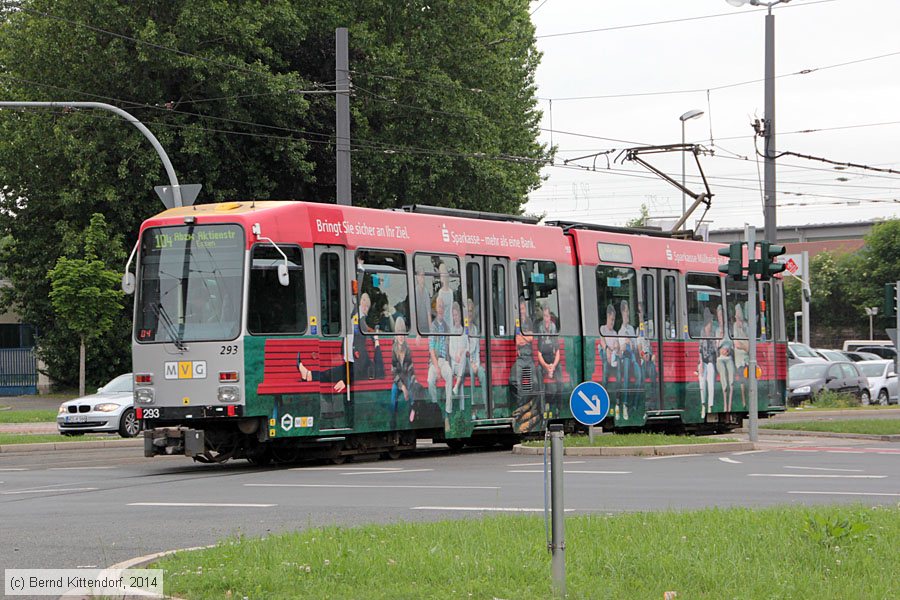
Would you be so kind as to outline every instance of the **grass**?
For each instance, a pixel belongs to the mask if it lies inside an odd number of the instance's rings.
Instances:
[[[649,433],[630,433],[628,434],[607,434],[595,436],[593,445],[587,435],[569,435],[564,438],[564,446],[569,447],[620,447],[643,446],[678,445],[713,443],[736,441],[731,439],[713,438],[698,436],[676,435]],[[545,445],[543,440],[534,440],[523,443],[527,446],[538,447]]]
[[[0,433],[0,445],[32,443],[57,442],[70,442],[89,441],[119,439],[120,438],[107,435],[91,435],[87,434],[79,436],[65,436],[58,434],[16,434]]]
[[[885,435],[895,435],[900,434],[900,419],[852,419],[854,420],[797,422],[781,423],[767,423],[760,426],[769,429],[778,429],[826,432]]]
[[[786,507],[758,510],[744,508],[566,517],[566,579],[568,598],[661,599],[665,591],[677,591],[678,598],[711,599],[830,598],[855,599],[895,598],[900,585],[900,570],[896,569],[896,540],[900,538],[900,508],[833,507]],[[220,542],[215,548],[172,555],[147,568],[165,568],[165,593],[186,599],[223,598],[447,599],[452,598],[494,599],[551,598],[550,554],[546,550],[543,518],[502,516],[471,520],[349,528],[327,527],[257,539],[233,538]]]
[[[56,422],[57,410],[7,410],[5,411],[0,411],[0,424],[15,423],[31,423]]]
[[[897,410],[899,405],[895,404],[887,406],[875,404],[869,405],[857,405],[844,406],[840,407],[840,410],[876,411],[881,410],[892,409]],[[820,410],[836,410],[836,408],[832,406],[819,406],[806,403],[799,407],[791,407],[787,409],[787,413],[800,412],[800,413]]]

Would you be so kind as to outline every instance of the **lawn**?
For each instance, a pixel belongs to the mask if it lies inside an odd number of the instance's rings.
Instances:
[[[64,436],[59,434],[22,434],[0,433],[0,445],[32,443],[57,442],[72,442],[121,439],[117,436],[101,435]]]
[[[724,599],[816,598],[867,599],[895,598],[900,585],[900,569],[896,568],[896,543],[900,536],[900,508],[836,507],[782,507],[759,510],[742,508],[676,512],[605,514],[566,517],[566,569],[568,598],[660,599],[666,591],[676,591],[678,598],[719,600]],[[550,561],[542,517],[503,517],[351,528],[327,527],[259,539],[233,538],[221,541],[215,548],[175,554],[147,568],[165,568],[165,592],[185,599],[232,598],[437,599],[460,598],[487,599],[551,598]]]
[[[4,410],[0,412],[0,424],[17,423],[30,423],[55,422],[58,414],[56,410]]]
[[[766,423],[760,428],[773,429],[844,433],[870,434],[879,435],[895,435],[900,434],[900,419],[848,419],[848,420],[796,422],[778,423]]]
[[[737,441],[733,439],[712,438],[701,436],[675,435],[648,433],[632,433],[627,434],[612,434],[596,435],[592,444],[588,435],[566,435],[563,443],[567,447],[621,447],[644,446],[679,445],[714,443]],[[539,447],[544,445],[544,440],[534,440],[524,443],[525,446]]]

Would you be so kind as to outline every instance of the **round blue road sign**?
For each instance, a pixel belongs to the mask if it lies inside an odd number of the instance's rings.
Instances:
[[[581,423],[590,427],[599,423],[607,416],[610,407],[609,396],[604,387],[598,383],[591,381],[580,383],[570,394],[570,408],[573,416]]]

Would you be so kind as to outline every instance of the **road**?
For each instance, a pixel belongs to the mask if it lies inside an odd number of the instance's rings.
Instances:
[[[105,566],[140,555],[177,548],[211,544],[225,537],[241,534],[253,536],[324,525],[343,525],[472,517],[499,512],[541,512],[543,505],[543,470],[541,457],[517,455],[502,451],[469,451],[453,455],[438,444],[400,461],[371,461],[336,466],[320,464],[286,468],[256,468],[243,461],[219,465],[198,465],[182,457],[146,459],[130,448],[0,455],[0,564],[7,568],[72,568],[82,566]],[[571,514],[709,507],[862,502],[895,506],[900,498],[900,445],[860,440],[810,438],[770,439],[763,450],[739,453],[667,457],[565,458],[565,503]]]

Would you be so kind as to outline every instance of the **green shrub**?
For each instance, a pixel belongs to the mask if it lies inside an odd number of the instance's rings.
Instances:
[[[853,395],[845,392],[837,392],[830,390],[823,390],[817,394],[809,405],[816,408],[832,408],[836,409],[845,408],[851,408],[860,406],[860,399]]]

